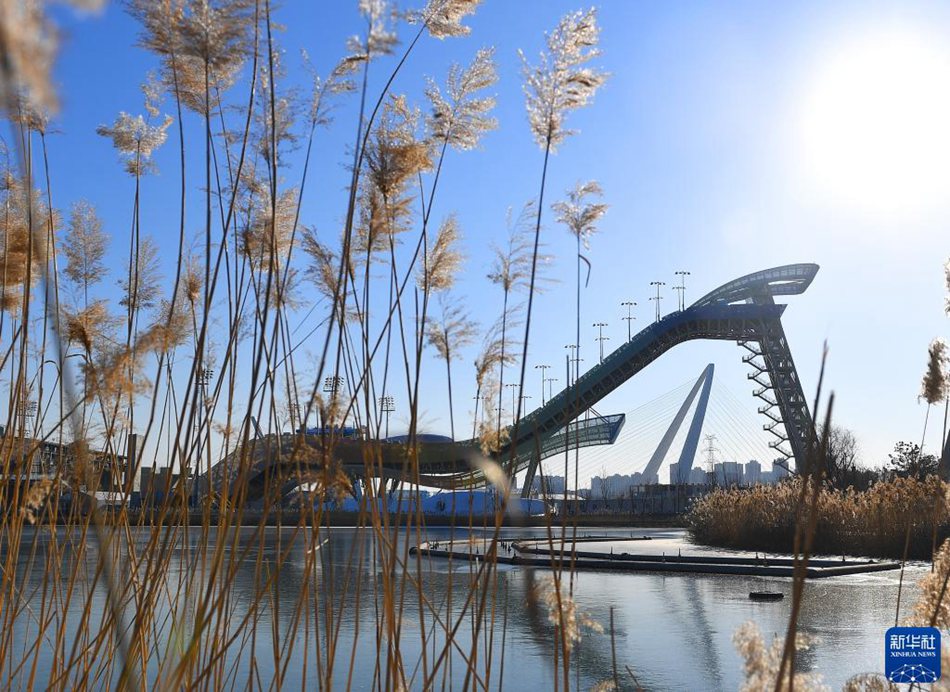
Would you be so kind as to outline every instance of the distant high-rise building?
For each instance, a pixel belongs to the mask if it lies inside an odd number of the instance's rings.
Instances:
[[[645,478],[641,472],[635,472],[629,475],[615,474],[608,476],[595,476],[591,478],[591,497],[596,499],[607,498],[617,498],[626,497],[638,486],[651,483],[655,484],[659,482],[657,476],[652,476],[652,480]]]
[[[669,477],[669,483],[672,485],[692,483],[691,478],[691,473],[693,469],[692,463],[688,462],[683,462],[684,468],[680,468],[680,462],[674,462],[670,464]]]
[[[563,476],[553,476],[545,475],[543,478],[543,484],[544,492],[548,494],[561,494],[565,493],[565,481]],[[537,476],[532,480],[531,489],[532,493],[538,495],[542,494],[542,478]]]
[[[714,470],[716,478],[717,485],[729,486],[741,484],[743,480],[742,467],[738,462],[721,462],[715,464]]]
[[[690,483],[694,485],[706,485],[709,481],[707,472],[704,469],[696,467],[690,471]]]
[[[745,464],[745,476],[744,481],[746,485],[754,485],[762,483],[762,474],[761,463],[754,459]]]
[[[591,497],[597,499],[605,498],[609,499],[615,496],[616,490],[612,486],[608,477],[595,476],[591,478]]]
[[[787,477],[791,474],[790,473],[787,467],[783,466],[776,462],[773,462],[772,472],[775,483]]]
[[[669,482],[671,485],[680,484],[679,471],[679,466],[680,466],[678,462],[674,462],[670,464],[669,471]]]

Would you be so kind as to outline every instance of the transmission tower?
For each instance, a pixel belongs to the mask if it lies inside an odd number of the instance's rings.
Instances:
[[[715,454],[719,451],[715,444],[717,437],[715,434],[708,434],[704,436],[706,442],[706,446],[704,450],[706,455],[706,461],[707,479],[710,485],[716,485],[715,468]]]

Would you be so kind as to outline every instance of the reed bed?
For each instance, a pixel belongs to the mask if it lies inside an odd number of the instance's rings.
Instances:
[[[338,62],[317,68],[305,53],[293,67],[311,76],[302,90],[282,42],[279,11],[267,0],[131,0],[123,6],[139,24],[138,45],[158,67],[143,78],[142,103],[103,117],[96,133],[112,146],[129,184],[108,194],[125,199],[128,227],[108,230],[92,202],[60,199],[49,152],[57,145],[59,96],[51,81],[58,32],[43,2],[0,2],[0,101],[11,129],[0,158],[0,377],[6,387],[5,430],[0,445],[0,687],[11,688],[217,689],[235,687],[280,689],[288,680],[312,688],[480,688],[503,685],[507,608],[532,608],[551,648],[556,688],[571,688],[572,654],[587,621],[574,604],[574,575],[559,568],[512,607],[490,559],[449,573],[445,602],[433,602],[425,582],[447,577],[408,551],[428,534],[417,496],[391,506],[388,502],[399,482],[419,481],[420,383],[433,360],[443,360],[452,435],[458,428],[453,399],[468,385],[484,405],[474,424],[485,456],[459,484],[489,483],[504,500],[495,516],[470,520],[495,552],[509,490],[510,461],[496,454],[522,412],[485,403],[501,399],[506,371],[524,388],[534,299],[544,281],[541,233],[552,154],[576,133],[566,127],[570,112],[589,103],[606,76],[596,67],[599,33],[596,9],[577,11],[553,22],[538,57],[521,56],[529,137],[539,144],[536,197],[525,208],[489,279],[503,288],[496,325],[484,331],[470,315],[455,282],[463,270],[465,230],[439,191],[453,180],[456,157],[475,148],[496,125],[494,87],[499,77],[492,47],[481,48],[443,75],[424,75],[415,57],[418,46],[467,35],[479,0],[433,0],[404,13],[385,0],[354,2],[361,31],[341,46]],[[347,184],[342,199],[317,164],[326,130],[345,106]],[[379,438],[387,436],[394,395],[409,422],[400,470],[383,472]],[[352,541],[338,544],[329,526],[329,510],[340,498],[360,496],[360,509]],[[339,226],[329,231],[311,226],[305,208],[334,205]],[[457,364],[482,336],[474,380],[460,381]],[[131,506],[135,477],[152,470],[153,484],[141,510]],[[176,225],[153,238],[155,204],[171,211]],[[357,458],[341,456],[343,428],[352,428],[360,443]],[[96,489],[109,490],[118,507],[108,510],[90,495]],[[604,674],[604,689],[620,685],[616,668]],[[96,10],[103,2],[75,0],[76,8]],[[285,490],[301,482],[306,488],[288,502]],[[397,89],[419,92],[418,103]],[[303,434],[316,421],[321,433]],[[289,503],[294,521],[281,518]]]
[[[816,522],[814,549],[816,553],[895,558],[903,558],[909,528],[908,557],[930,560],[935,544],[950,536],[950,505],[947,498],[948,484],[933,475],[924,479],[902,478],[880,481],[863,491],[851,489],[841,490],[825,485],[819,486],[815,508],[809,507],[806,513],[814,512]],[[771,552],[793,553],[798,503],[805,481],[795,478],[774,486],[718,489],[697,501],[688,514],[687,521],[694,541],[717,546]]]

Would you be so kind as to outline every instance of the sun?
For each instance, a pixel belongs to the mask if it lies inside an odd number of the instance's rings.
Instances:
[[[950,200],[950,54],[937,41],[923,34],[894,31],[872,35],[837,47],[814,71],[814,77],[804,99],[799,152],[806,181],[819,195],[839,205],[863,211],[919,215]]]

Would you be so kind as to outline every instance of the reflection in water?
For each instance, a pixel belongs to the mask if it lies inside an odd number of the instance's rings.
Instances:
[[[196,530],[168,535],[171,558],[164,573],[146,575],[140,562],[137,577],[163,580],[162,597],[154,604],[152,626],[161,651],[184,650],[198,617],[199,592],[192,588],[187,604],[182,598],[189,580],[225,600],[226,621],[210,623],[215,637],[233,640],[225,652],[226,674],[208,685],[257,687],[276,678],[286,688],[316,688],[316,671],[332,669],[332,688],[372,689],[384,685],[386,660],[400,660],[411,688],[421,688],[424,672],[437,667],[436,686],[451,689],[476,686],[553,689],[558,671],[554,650],[554,631],[546,610],[531,594],[549,574],[544,570],[500,565],[482,602],[482,590],[474,589],[474,608],[468,603],[478,566],[473,563],[408,555],[408,547],[424,538],[405,531],[393,539],[407,569],[382,559],[387,553],[368,530],[340,528],[315,534],[309,530],[244,528],[226,539],[221,547],[235,562],[233,571],[211,575],[213,549],[200,549]],[[583,572],[574,577],[576,608],[604,626],[603,635],[586,631],[571,655],[571,684],[584,690],[612,676],[610,610],[614,610],[616,659],[622,677],[627,665],[647,689],[737,689],[743,666],[732,644],[732,633],[746,620],[756,620],[766,640],[784,636],[791,600],[763,604],[747,600],[749,590],[791,590],[788,579],[686,574]],[[25,536],[16,560],[19,606],[13,629],[14,649],[8,657],[36,659],[36,681],[48,682],[54,654],[49,637],[32,653],[40,613],[54,620],[53,627],[77,628],[87,603],[97,625],[107,616],[104,590],[96,581],[97,546],[62,528],[54,536],[41,529]],[[800,618],[801,630],[815,639],[812,648],[798,656],[800,668],[824,673],[826,682],[837,688],[853,673],[882,670],[883,631],[893,622],[898,573],[879,573],[821,580],[808,584]],[[74,592],[66,607],[64,593],[42,593],[53,540],[65,557],[56,568],[67,574],[78,567]],[[651,550],[695,550],[678,530],[637,531],[655,536]],[[912,566],[905,577],[904,603],[910,609],[924,566]],[[392,632],[380,631],[387,588],[395,594]],[[137,567],[129,562],[127,547],[117,540],[118,573],[131,576]],[[444,541],[465,537],[464,532],[429,528],[424,539]],[[543,534],[543,530],[505,529],[502,540]],[[480,679],[468,679],[465,658],[475,653]],[[130,535],[138,553],[147,548],[148,531]],[[15,686],[26,686],[29,665],[12,677]],[[117,677],[100,677],[98,686],[115,686]],[[480,625],[472,612],[483,608],[487,625]],[[135,604],[129,602],[125,621],[134,622]],[[151,678],[160,674],[156,663],[149,668]]]

